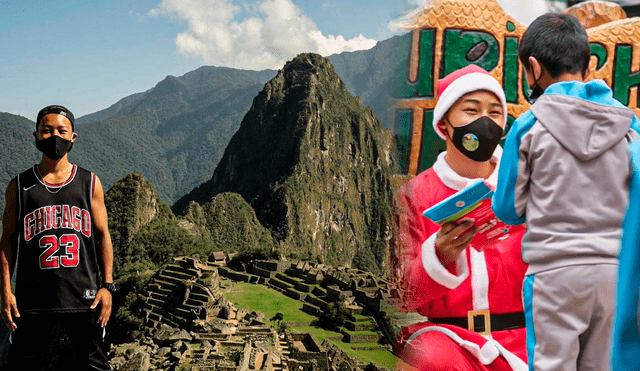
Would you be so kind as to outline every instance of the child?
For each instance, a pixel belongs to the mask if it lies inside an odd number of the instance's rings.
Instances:
[[[493,197],[493,206],[496,216],[507,224],[527,224],[527,231],[522,241],[522,257],[529,266],[523,288],[527,333],[527,356],[530,370],[609,370],[610,341],[622,222],[628,199],[628,185],[630,170],[628,150],[630,136],[634,135],[637,119],[632,111],[613,98],[611,89],[601,80],[582,82],[588,73],[590,46],[586,32],[577,19],[567,14],[546,14],[536,19],[524,33],[518,51],[535,103],[514,124],[507,138],[496,191]]]
[[[446,143],[446,151],[439,155],[433,167],[419,174],[400,188],[396,198],[398,219],[397,253],[404,292],[404,308],[428,317],[428,321],[406,327],[400,336],[398,347],[399,367],[412,367],[419,370],[481,370],[485,371],[526,370],[526,335],[521,293],[526,266],[520,256],[523,227],[513,227],[510,236],[481,251],[476,250],[471,242],[475,235],[471,222],[436,224],[422,215],[423,211],[480,179],[491,185],[496,184],[501,151],[499,144],[506,121],[507,111],[505,96],[501,86],[488,72],[477,66],[471,65],[453,72],[438,82],[438,100],[434,112],[433,126],[436,132]]]

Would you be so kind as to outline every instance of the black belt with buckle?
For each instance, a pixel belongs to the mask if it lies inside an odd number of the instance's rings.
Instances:
[[[503,314],[492,314],[487,310],[469,311],[467,317],[447,317],[435,318],[429,317],[427,321],[438,324],[444,324],[457,326],[484,335],[489,335],[491,332],[523,328],[525,327],[525,319],[524,312],[509,313]]]

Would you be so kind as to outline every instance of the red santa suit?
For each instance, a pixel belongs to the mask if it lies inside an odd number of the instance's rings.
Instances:
[[[399,191],[396,199],[399,219],[398,254],[399,264],[397,268],[402,279],[405,309],[433,319],[451,318],[466,319],[469,314],[490,313],[497,328],[506,314],[507,322],[512,322],[523,313],[522,286],[527,267],[521,257],[521,240],[526,228],[522,226],[513,227],[508,238],[498,242],[480,252],[469,245],[455,262],[443,267],[436,255],[435,240],[440,227],[422,215],[423,211],[477,180],[460,177],[445,161],[446,152],[440,154],[433,167],[421,173],[404,185]],[[526,359],[526,332],[522,314],[522,327],[515,329],[492,331],[484,336],[459,325],[425,322],[406,327],[400,334],[397,348],[399,357],[406,363],[420,370],[527,370]],[[493,173],[485,182],[495,188],[502,149],[498,146],[491,160],[496,165]],[[485,316],[478,316],[482,321]]]

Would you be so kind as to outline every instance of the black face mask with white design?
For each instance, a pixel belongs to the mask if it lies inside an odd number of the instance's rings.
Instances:
[[[484,162],[490,160],[495,149],[501,140],[503,132],[503,128],[498,125],[494,120],[487,116],[483,116],[463,126],[453,127],[448,121],[447,124],[453,128],[453,135],[449,137],[453,144],[462,154],[471,159],[478,162]],[[448,137],[449,135],[448,130],[445,130]]]

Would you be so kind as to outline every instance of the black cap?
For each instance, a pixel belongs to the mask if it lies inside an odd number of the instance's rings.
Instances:
[[[64,116],[70,121],[73,131],[75,131],[74,126],[74,116],[72,112],[65,107],[60,105],[50,105],[40,110],[37,116],[36,125],[37,126],[42,118],[43,117],[48,114],[53,113]]]

